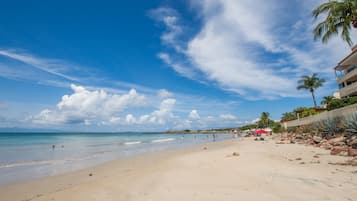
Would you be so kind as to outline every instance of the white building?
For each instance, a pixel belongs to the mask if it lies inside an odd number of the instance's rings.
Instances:
[[[342,99],[344,97],[357,96],[357,46],[352,47],[352,53],[350,54],[346,57],[335,67],[336,81],[338,82],[339,86],[339,94]]]

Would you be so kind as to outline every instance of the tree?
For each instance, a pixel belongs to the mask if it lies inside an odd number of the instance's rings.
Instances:
[[[262,112],[260,119],[257,123],[258,123],[258,127],[261,128],[265,128],[270,126],[275,122],[269,118],[270,114],[267,112]]]
[[[334,0],[334,1],[329,0],[329,1],[320,5],[315,9],[313,10],[312,14],[315,19],[317,18],[322,14],[326,14],[325,20],[316,25],[313,31],[315,40],[322,38],[322,43],[327,43],[330,38],[334,35],[338,35],[341,30],[341,35],[342,39],[347,42],[351,47],[353,43],[350,36],[351,24],[355,28],[357,28],[357,0],[348,0],[338,1]]]
[[[289,121],[297,119],[297,116],[295,112],[286,112],[282,114],[282,120],[285,121]]]
[[[334,99],[336,98],[333,96],[324,96],[322,102],[321,100],[321,105],[327,105]]]
[[[297,90],[299,90],[304,89],[309,90],[312,95],[313,100],[315,108],[316,107],[317,107],[316,101],[314,93],[315,89],[316,89],[322,86],[325,81],[326,80],[318,78],[316,73],[314,73],[311,77],[307,75],[302,76],[300,80],[298,82]]]

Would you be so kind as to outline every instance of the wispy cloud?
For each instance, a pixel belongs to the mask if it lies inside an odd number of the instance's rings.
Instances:
[[[0,55],[23,63],[31,66],[47,73],[66,79],[72,81],[77,81],[80,79],[79,78],[69,75],[65,74],[70,70],[78,70],[78,67],[75,66],[61,60],[40,58],[30,54],[23,52],[12,50],[0,50]]]
[[[100,75],[97,70],[92,67],[89,67],[76,64],[70,61],[60,59],[46,58],[31,54],[23,50],[7,49],[0,49],[0,76],[7,79],[22,80],[29,80],[38,84],[58,87],[67,88],[73,83],[76,83],[80,85],[84,85],[89,89],[97,90],[104,89],[108,91],[108,92],[121,93],[131,89],[135,89],[147,94],[156,94],[158,90],[152,88],[125,81],[115,80],[111,78]]]
[[[174,28],[165,22],[165,18],[172,16],[179,17],[176,11],[162,12],[159,16],[169,32],[177,35],[171,38],[171,42],[166,44],[163,38],[164,45],[172,46],[176,53],[160,53],[159,58],[172,67],[178,73],[186,77],[192,77],[188,72],[195,70],[195,78],[210,80],[214,84],[225,90],[232,91],[250,99],[258,98],[271,99],[282,97],[300,97],[302,93],[296,91],[296,82],[301,75],[316,72],[328,80],[334,80],[332,67],[341,59],[350,52],[350,48],[338,38],[333,38],[327,46],[313,40],[312,29],[315,22],[311,19],[311,10],[322,1],[296,1],[270,0],[258,3],[248,0],[237,1],[231,0],[204,1],[190,1],[203,22],[199,32],[186,41],[177,36],[183,33],[173,31],[182,29]],[[177,63],[185,63],[189,62],[184,71],[176,67]],[[172,57],[179,58],[176,62],[172,62]],[[329,85],[330,93],[334,87]],[[177,19],[175,26],[180,26]],[[181,46],[178,51],[176,46]],[[357,37],[356,32],[352,35]],[[164,32],[162,36],[168,34]],[[198,71],[201,76],[197,76]]]

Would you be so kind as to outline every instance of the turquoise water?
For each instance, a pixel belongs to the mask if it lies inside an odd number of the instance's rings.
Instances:
[[[0,133],[0,184],[5,184],[34,179],[55,175],[85,168],[118,158],[131,156],[143,153],[189,146],[191,145],[221,140],[231,138],[231,135],[216,135],[214,140],[213,135],[199,134],[186,135],[182,134],[156,134],[134,133]]]

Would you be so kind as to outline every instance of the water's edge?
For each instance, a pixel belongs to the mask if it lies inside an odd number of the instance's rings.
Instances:
[[[198,144],[227,139],[232,137],[232,135],[226,134],[173,134],[121,133],[77,133],[73,134],[63,133],[0,133],[0,184],[7,184],[14,183],[47,177],[83,169],[98,165],[113,160],[145,153],[171,149],[187,147]]]

